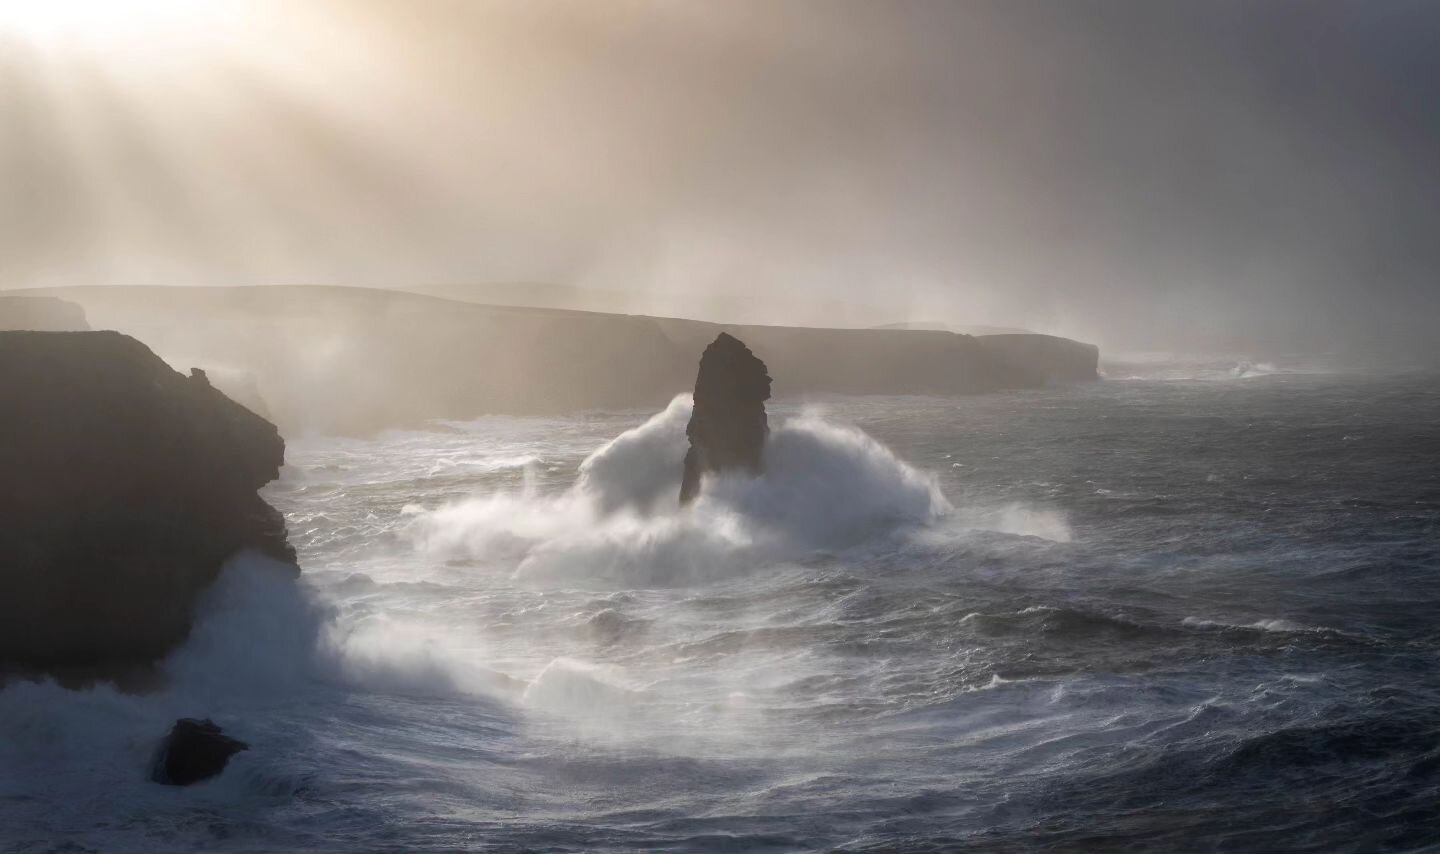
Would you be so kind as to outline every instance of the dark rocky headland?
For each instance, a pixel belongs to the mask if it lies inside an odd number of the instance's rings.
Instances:
[[[115,332],[0,332],[0,396],[5,408],[0,427],[0,607],[0,674],[52,675],[66,682],[130,678],[144,672],[188,635],[196,599],[216,578],[227,559],[247,549],[294,564],[282,516],[257,495],[258,489],[278,476],[285,446],[275,427],[214,389],[202,372],[180,375],[137,340]]]

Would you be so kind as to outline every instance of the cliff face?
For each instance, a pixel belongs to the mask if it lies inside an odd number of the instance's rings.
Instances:
[[[659,320],[660,325],[686,353],[698,352],[720,329],[746,342],[773,372],[777,396],[809,393],[959,395],[1044,385],[1043,380],[1026,367],[1014,364],[982,346],[974,337],[942,331],[902,331],[863,329],[819,329],[766,326],[717,326],[689,321]]]
[[[1022,334],[1000,334],[980,336],[976,339],[980,345],[996,357],[1032,374],[1046,384],[1098,380],[1099,351],[1097,346],[1054,336],[1026,333]]]
[[[0,330],[69,331],[86,331],[90,329],[83,308],[75,303],[53,297],[33,296],[16,296],[2,295],[0,299]]]
[[[274,426],[214,390],[201,371],[187,377],[175,372],[140,342],[115,332],[4,332],[0,334],[0,396],[6,407],[0,426],[0,656],[0,671],[111,678],[151,664],[187,636],[195,599],[215,579],[225,559],[247,548],[293,563],[282,517],[255,492],[277,476],[285,446]]]
[[[743,470],[759,474],[762,468],[764,444],[769,432],[764,402],[770,397],[771,379],[764,364],[741,341],[726,333],[722,333],[703,351],[694,391],[694,408],[686,431],[691,444],[685,458],[680,500],[683,505],[698,495],[703,473],[730,470]]]
[[[467,419],[488,414],[552,414],[591,409],[658,408],[693,385],[695,360],[721,331],[743,340],[774,374],[776,396],[818,393],[955,395],[1042,386],[1061,377],[1094,378],[1095,348],[1044,336],[1016,336],[1074,345],[1029,347],[937,330],[830,329],[771,326],[725,326],[694,320],[485,305],[375,289],[289,286],[281,287],[103,287],[55,289],[44,293],[82,304],[93,325],[139,336],[172,363],[211,368],[214,383],[270,416],[286,432],[362,434],[439,419]]]

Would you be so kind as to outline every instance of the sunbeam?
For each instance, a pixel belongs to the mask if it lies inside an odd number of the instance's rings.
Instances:
[[[0,852],[551,851],[1440,850],[1440,337],[1440,0],[0,0]]]
[[[197,34],[231,23],[244,12],[244,6],[230,0],[56,0],[0,0],[0,36],[10,35],[48,46],[64,45],[146,47],[154,50],[166,40]]]

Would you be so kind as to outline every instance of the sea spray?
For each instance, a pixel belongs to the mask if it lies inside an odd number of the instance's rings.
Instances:
[[[766,475],[724,474],[707,477],[698,501],[682,510],[675,499],[691,398],[682,394],[658,415],[602,446],[581,464],[575,486],[557,495],[493,492],[417,514],[411,533],[418,545],[432,555],[516,564],[516,577],[533,580],[560,576],[582,584],[683,585],[732,576],[775,561],[799,559],[818,550],[843,548],[933,522],[951,511],[934,477],[914,469],[859,429],[831,423],[812,413],[789,419],[771,434],[765,449]]]
[[[230,561],[217,584],[205,596],[191,639],[162,665],[171,683],[219,708],[260,695],[276,697],[322,688],[343,691],[356,690],[406,696],[504,695],[514,690],[504,677],[485,667],[482,659],[463,654],[464,637],[427,623],[423,614],[408,614],[391,602],[384,608],[375,607],[362,598],[351,599],[344,608],[334,605],[309,585],[284,574],[287,567],[248,553]]]
[[[685,428],[692,411],[691,395],[683,394],[675,397],[667,407],[638,427],[624,432],[589,455],[580,466],[575,491],[599,514],[628,510],[644,515],[653,515],[678,507],[678,493],[683,461],[688,445]]]
[[[140,696],[17,682],[0,691],[0,849],[133,851],[640,850],[1082,847],[1100,834],[1129,849],[1175,849],[1200,836],[1216,848],[1332,850],[1360,838],[1420,849],[1437,835],[1436,693],[1424,678],[1435,661],[1435,510],[1400,473],[1417,471],[1434,442],[1438,399],[1427,385],[1285,375],[1261,382],[1109,383],[1009,397],[830,399],[826,424],[858,423],[918,472],[935,468],[951,505],[930,522],[878,523],[865,540],[809,531],[804,521],[760,519],[758,507],[784,504],[773,484],[738,480],[686,515],[667,502],[603,508],[576,492],[582,460],[644,418],[632,412],[529,419],[497,417],[363,439],[312,439],[292,445],[293,473],[266,491],[289,520],[306,572],[288,585],[221,583],[159,693]],[[207,716],[252,745],[217,779],[179,792],[143,782],[154,745],[178,716]],[[685,550],[668,526],[721,539],[701,546],[718,564],[682,587],[660,557],[637,559],[621,520]],[[601,528],[615,531],[613,578],[587,586],[583,553],[566,549]],[[432,550],[418,533],[452,507],[454,546]],[[543,545],[561,565],[552,581],[513,573]],[[467,523],[470,498],[493,497],[492,522]],[[654,561],[657,586],[627,585],[645,561]],[[776,426],[802,413],[785,401],[772,409]],[[533,479],[498,463],[532,458]],[[831,489],[833,512],[847,512],[848,490]],[[765,562],[775,528],[784,559]],[[474,546],[491,532],[510,550]],[[435,467],[441,453],[465,464]]]

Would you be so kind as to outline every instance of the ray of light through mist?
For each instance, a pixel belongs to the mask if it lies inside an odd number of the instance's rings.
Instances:
[[[270,2],[147,0],[137,3],[5,0],[0,18],[0,288],[95,284],[348,284],[400,287],[479,283],[531,283],[599,289],[626,310],[623,294],[739,297],[757,321],[866,325],[902,321],[1021,326],[1139,350],[1268,345],[1319,350],[1426,341],[1437,304],[1435,229],[1440,223],[1439,15],[1432,4],[1409,2],[821,2]]]

